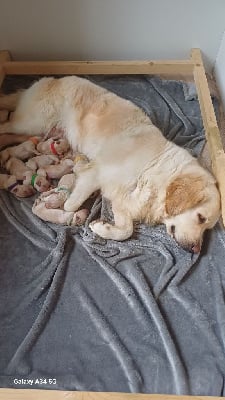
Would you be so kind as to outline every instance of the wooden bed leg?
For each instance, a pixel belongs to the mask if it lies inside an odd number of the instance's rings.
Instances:
[[[4,62],[8,62],[11,61],[11,56],[9,52],[10,51],[5,50],[1,50],[3,51],[0,51],[0,89],[5,77],[4,64]],[[0,110],[0,122],[4,122],[8,117],[8,111],[2,110]]]
[[[8,145],[14,144],[18,144],[27,140],[27,136],[25,135],[12,135],[6,134],[0,136],[0,150],[3,148]],[[8,62],[11,61],[11,57],[10,53],[6,50],[2,50],[4,51],[0,51],[0,88],[2,84],[6,75],[4,69],[4,62]],[[8,111],[4,110],[0,110],[0,123],[5,121],[6,120],[7,120],[8,115]]]
[[[225,227],[225,155],[222,143],[220,132],[218,127],[213,105],[211,98],[207,80],[203,63],[200,49],[191,49],[191,58],[194,62],[194,68],[193,73],[196,87],[204,126],[212,164],[212,169],[215,176],[218,182],[221,197],[222,219]]]
[[[1,50],[3,51],[0,51],[0,88],[5,77],[4,64],[4,62],[8,62],[11,61],[11,56],[9,52],[10,51],[5,50]]]

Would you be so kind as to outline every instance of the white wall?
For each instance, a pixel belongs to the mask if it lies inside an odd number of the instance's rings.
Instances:
[[[191,47],[200,47],[209,63],[214,63],[223,31],[225,27],[225,0],[219,0],[0,0],[0,48],[10,50],[14,58],[18,60],[59,59],[138,59],[183,58],[189,57],[189,51]]]
[[[224,110],[225,112],[225,33],[224,33],[220,46],[217,56],[214,70],[214,74],[216,78],[217,84],[219,88],[222,101],[223,102]]]

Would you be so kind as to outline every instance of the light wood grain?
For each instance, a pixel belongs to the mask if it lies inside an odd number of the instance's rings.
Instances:
[[[116,393],[87,392],[76,392],[48,390],[20,389],[0,389],[0,400],[215,400],[222,399],[222,397],[196,396],[180,396],[170,395],[138,394]]]
[[[198,49],[192,49],[191,56],[195,63],[194,72],[194,78],[198,95],[199,102],[204,126],[212,164],[212,169],[215,176],[218,182],[221,198],[222,216],[224,226],[225,224],[225,158],[225,154],[223,148],[220,132],[218,127],[216,118],[209,90],[206,76],[201,55],[201,51]]]
[[[44,75],[59,74],[65,75],[70,74],[84,75],[85,74],[128,74],[175,74],[179,73],[188,74],[192,73],[193,69],[193,62],[189,60],[185,61],[163,60],[165,61],[146,61],[141,61],[62,61],[24,62],[19,62],[13,61],[4,63],[5,73],[9,75],[19,74],[23,75],[30,74]]]
[[[5,62],[10,63],[11,57],[9,51],[5,50],[1,50],[3,51],[0,51],[0,88],[2,84],[6,74],[5,72],[4,65]]]

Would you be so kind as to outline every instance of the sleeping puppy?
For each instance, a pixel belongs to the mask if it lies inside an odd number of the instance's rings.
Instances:
[[[64,138],[60,138],[54,139],[55,138],[51,138],[41,142],[37,145],[37,149],[39,153],[46,154],[53,154],[59,156],[63,156],[67,153],[69,149],[69,145],[68,141]]]
[[[17,179],[14,175],[2,174],[0,174],[0,189],[4,189],[10,192],[15,195],[15,196],[20,198],[29,197],[35,194],[35,191],[32,185],[28,185],[20,184]]]
[[[27,167],[29,167],[32,171],[36,171],[37,169],[42,168],[48,165],[57,164],[59,163],[59,158],[55,155],[46,155],[42,154],[35,157],[31,158],[25,163]]]
[[[37,139],[35,138],[30,138],[30,139],[16,146],[6,148],[0,152],[0,157],[1,165],[3,166],[10,157],[14,157],[21,160],[25,160],[31,157],[32,156],[39,154],[37,150],[36,149]]]
[[[59,208],[63,208],[63,206],[65,202],[68,198],[75,185],[76,178],[74,173],[70,173],[70,174],[63,175],[59,181],[57,187],[54,188],[41,194],[39,198],[41,199],[41,201],[45,203],[45,207],[48,208],[54,209]]]
[[[74,163],[71,159],[62,159],[59,164],[55,165],[47,165],[42,168],[38,169],[37,173],[41,176],[43,176],[47,177],[51,179],[60,179],[63,175],[68,174],[73,171]]]
[[[44,78],[34,84],[28,89],[21,93],[0,97],[0,108],[16,109],[11,120],[0,125],[0,133],[25,133],[35,135],[50,131],[56,125],[62,128],[73,150],[83,153],[89,158],[88,168],[80,169],[74,190],[63,207],[67,212],[76,211],[93,192],[100,189],[103,195],[111,201],[114,218],[114,225],[100,221],[93,221],[89,226],[95,233],[106,239],[125,240],[133,234],[133,221],[135,220],[150,224],[164,223],[169,234],[184,248],[197,254],[200,250],[204,231],[214,226],[220,216],[220,198],[215,180],[211,174],[200,166],[198,162],[185,150],[168,141],[154,125],[144,112],[132,103],[82,78],[70,76],[59,79]]]
[[[40,199],[42,198],[39,198],[35,200],[35,201],[32,208],[32,212],[40,218],[45,221],[51,222],[52,223],[72,226],[83,225],[86,220],[88,216],[88,212],[89,213],[87,209],[82,209],[75,212],[70,212],[60,209],[56,209],[46,208],[46,206],[45,202]]]
[[[33,188],[40,192],[44,192],[49,189],[50,185],[50,183],[48,179],[33,172],[29,167],[27,167],[23,161],[18,159],[14,157],[12,157],[5,163],[5,168],[10,174],[15,176],[17,180],[23,181],[23,185],[33,186]]]

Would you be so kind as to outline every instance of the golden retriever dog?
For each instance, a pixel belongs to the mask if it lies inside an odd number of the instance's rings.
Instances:
[[[132,103],[82,78],[71,76],[58,79],[45,77],[23,92],[0,97],[0,109],[15,109],[12,119],[0,125],[0,133],[11,133],[37,135],[49,132],[55,127],[62,129],[73,150],[85,154],[90,160],[88,167],[80,168],[75,187],[63,208],[69,212],[76,211],[93,192],[100,189],[103,195],[111,201],[114,218],[113,224],[98,220],[91,222],[90,227],[93,232],[106,239],[125,240],[133,234],[133,221],[139,221],[149,224],[165,224],[168,233],[186,250],[197,254],[200,250],[204,231],[214,226],[220,216],[220,198],[214,177],[207,171],[185,150],[168,141],[143,111]]]

